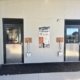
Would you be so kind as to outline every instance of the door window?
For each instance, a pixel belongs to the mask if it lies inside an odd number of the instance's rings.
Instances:
[[[79,33],[78,32],[78,28],[67,28],[66,31],[66,43],[78,43],[79,42],[78,40],[79,36],[78,38]]]
[[[21,32],[20,28],[7,28],[6,31],[6,43],[20,43],[21,41]]]

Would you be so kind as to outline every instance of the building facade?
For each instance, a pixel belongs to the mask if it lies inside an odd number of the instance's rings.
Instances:
[[[1,35],[0,42],[0,64],[11,63],[15,63],[17,59],[18,62],[17,63],[40,63],[55,62],[74,61],[79,61],[79,38],[78,40],[79,35],[77,35],[79,32],[80,12],[79,10],[80,6],[79,4],[80,2],[79,0],[60,0],[62,1],[56,0],[19,0],[0,0],[0,37]],[[49,28],[48,30],[44,30],[41,32],[40,28]],[[10,39],[13,38],[13,40],[11,43],[9,39]],[[71,24],[67,23],[70,21]],[[12,50],[14,52],[9,52]],[[73,57],[76,56],[76,58]],[[76,27],[77,24],[77,29]],[[6,37],[8,36],[9,38]],[[15,36],[15,41],[14,39]],[[61,40],[60,42],[58,41]],[[17,55],[14,54],[19,54]],[[44,41],[43,39],[44,37]],[[72,54],[71,52],[72,50]],[[19,58],[19,62],[18,60]],[[15,61],[13,61],[14,59]],[[74,23],[76,24],[73,24]],[[71,31],[73,32],[70,32]],[[73,42],[70,42],[71,41]],[[43,47],[40,47],[41,46]],[[76,53],[73,53],[74,52]],[[9,62],[10,61],[12,62]]]

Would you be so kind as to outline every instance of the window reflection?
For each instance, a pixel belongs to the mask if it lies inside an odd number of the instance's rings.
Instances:
[[[79,33],[78,32],[78,28],[67,28],[67,32],[66,39],[66,43],[78,43],[78,37]]]
[[[7,28],[6,31],[6,43],[20,43],[21,41],[21,32],[19,28]]]

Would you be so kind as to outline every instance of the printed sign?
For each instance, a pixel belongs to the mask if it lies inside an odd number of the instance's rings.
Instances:
[[[39,27],[39,48],[49,48],[50,46],[50,27]]]

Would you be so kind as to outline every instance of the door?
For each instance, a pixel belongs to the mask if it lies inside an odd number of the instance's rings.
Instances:
[[[19,22],[19,19],[3,19],[3,30],[4,44],[4,63],[8,64],[12,64],[17,63],[15,64],[22,63],[23,63],[23,19],[22,21],[20,20]]]
[[[72,23],[68,21],[69,23],[65,25],[65,61],[70,62],[75,62],[80,61],[80,23],[76,23],[74,20]],[[78,22],[79,22],[79,21],[78,20]],[[74,23],[73,24],[73,22],[74,22]]]

